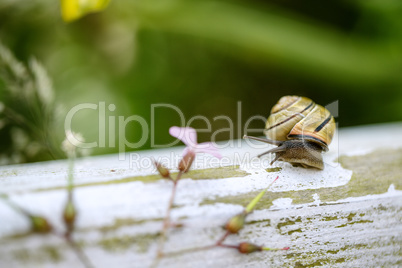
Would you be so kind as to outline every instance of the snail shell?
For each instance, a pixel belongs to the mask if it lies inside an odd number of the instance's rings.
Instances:
[[[279,141],[283,141],[291,139],[302,139],[317,143],[322,147],[324,151],[328,151],[328,146],[331,142],[335,131],[335,120],[328,110],[320,105],[315,104],[311,99],[305,97],[291,96],[285,96],[280,99],[276,105],[272,108],[271,113],[267,121],[265,130],[264,132],[267,138]]]
[[[278,160],[288,162],[295,166],[312,167],[320,169],[324,168],[321,152],[328,151],[328,146],[331,142],[335,131],[335,120],[328,110],[320,105],[316,104],[309,98],[296,96],[283,96],[271,110],[271,114],[267,120],[264,132],[268,139],[262,139],[245,136],[245,138],[250,138],[279,146],[260,155],[261,156],[271,152],[277,154],[271,164]]]

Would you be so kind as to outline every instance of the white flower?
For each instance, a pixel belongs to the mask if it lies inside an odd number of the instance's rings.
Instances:
[[[66,133],[66,137],[61,146],[62,150],[66,153],[68,157],[73,157],[77,154],[76,153],[77,148],[83,148],[80,146],[82,146],[85,140],[84,140],[83,136],[79,133],[72,132],[71,130],[67,130]]]

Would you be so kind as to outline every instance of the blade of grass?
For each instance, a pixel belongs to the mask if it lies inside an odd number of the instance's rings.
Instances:
[[[259,193],[247,206],[245,210],[246,213],[250,213],[254,208],[259,201],[266,192],[279,177],[278,175],[275,180],[270,183],[268,187]]]

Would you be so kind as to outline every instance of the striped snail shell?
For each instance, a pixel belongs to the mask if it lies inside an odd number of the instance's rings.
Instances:
[[[316,104],[309,98],[296,96],[283,96],[271,110],[271,114],[268,118],[264,132],[268,139],[266,139],[244,136],[244,138],[248,138],[276,145],[279,146],[260,155],[261,156],[270,153],[275,153],[275,157],[271,164],[278,160],[288,162],[295,166],[312,167],[320,169],[324,168],[321,151],[328,151],[328,146],[331,142],[335,131],[335,120],[328,110],[320,105]]]

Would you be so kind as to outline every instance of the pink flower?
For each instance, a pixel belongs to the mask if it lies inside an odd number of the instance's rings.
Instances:
[[[222,156],[212,142],[206,142],[198,144],[197,141],[197,135],[195,129],[194,129],[190,127],[185,127],[183,128],[174,126],[169,129],[169,131],[170,135],[179,139],[187,146],[182,154],[185,155],[189,153],[194,155],[198,153],[207,153],[212,155],[220,159]]]

